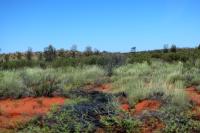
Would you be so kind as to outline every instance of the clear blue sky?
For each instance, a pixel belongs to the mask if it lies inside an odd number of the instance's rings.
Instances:
[[[61,48],[70,49],[71,45],[76,44],[79,50],[82,50],[89,45],[100,50],[128,52],[132,46],[136,46],[138,50],[146,50],[163,48],[163,45],[167,43],[170,44],[174,43],[179,47],[193,47],[200,43],[200,0],[0,0],[0,44],[1,52],[6,52],[25,51],[28,47],[32,47],[33,51],[41,51],[49,44],[53,44],[57,49]]]

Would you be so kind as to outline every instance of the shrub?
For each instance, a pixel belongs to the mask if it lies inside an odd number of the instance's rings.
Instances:
[[[52,68],[40,69],[42,68],[25,68],[21,70],[17,70],[13,71],[12,70],[6,71],[1,71],[0,74],[0,97],[11,97],[32,96],[52,96],[54,92],[56,92],[60,95],[64,95],[64,92],[66,92],[72,89],[83,86],[89,83],[93,84],[105,79],[105,74],[104,70],[96,66],[84,66],[82,67],[78,67],[74,68],[74,67]]]
[[[18,98],[24,96],[26,96],[26,88],[24,84],[23,83],[22,79],[20,77],[19,73],[14,71],[4,71],[0,81],[0,97],[3,98],[11,97],[12,98]]]

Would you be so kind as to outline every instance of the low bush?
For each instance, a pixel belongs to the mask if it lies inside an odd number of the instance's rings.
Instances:
[[[84,66],[82,67],[75,67],[77,68],[72,67],[56,68],[58,69],[52,68],[48,68],[44,69],[38,68],[26,68],[22,70],[16,70],[2,71],[0,74],[0,97],[13,97],[15,98],[29,96],[51,96],[55,93],[60,95],[64,95],[68,90],[86,85],[87,83],[93,84],[105,79],[105,74],[104,70],[96,66]]]

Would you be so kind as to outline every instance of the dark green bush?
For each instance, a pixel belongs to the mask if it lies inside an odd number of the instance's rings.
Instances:
[[[5,69],[14,69],[26,67],[33,67],[38,65],[38,62],[37,61],[33,61],[32,59],[32,61],[22,60],[16,60],[18,61],[14,61],[4,62],[0,64],[0,69],[4,70]]]

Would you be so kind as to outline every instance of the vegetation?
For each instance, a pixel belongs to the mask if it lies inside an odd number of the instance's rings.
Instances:
[[[85,85],[89,83],[95,83],[99,80],[105,75],[103,70],[100,68],[96,66],[86,66],[82,67],[79,67],[75,68],[71,67],[67,67],[62,69],[55,69],[49,68],[45,69],[37,68],[27,68],[20,70],[9,70],[1,71],[0,82],[0,96],[3,98],[10,97],[17,98],[29,96],[52,96],[54,92],[58,92],[61,96],[62,95],[66,94],[68,90],[79,87]]]
[[[151,51],[136,52],[136,47],[132,48],[130,53],[117,53],[101,52],[97,50],[93,51],[91,47],[87,47],[83,53],[78,51],[76,45],[73,45],[70,51],[62,49],[56,50],[51,44],[41,52],[33,52],[29,49],[29,54],[30,58],[28,58],[28,52],[24,54],[17,52],[15,60],[13,54],[0,55],[4,59],[0,65],[0,99],[10,98],[35,97],[48,96],[46,97],[61,96],[69,98],[64,105],[58,106],[53,106],[50,112],[44,116],[36,118],[17,129],[17,132],[30,133],[34,132],[38,133],[45,132],[55,133],[64,132],[94,132],[101,129],[107,132],[119,132],[136,133],[144,132],[145,126],[148,126],[156,128],[156,124],[162,124],[161,128],[155,131],[167,133],[192,132],[200,132],[200,123],[198,114],[194,114],[194,110],[199,106],[191,100],[185,88],[195,86],[199,92],[200,80],[200,52],[198,47],[193,49],[181,49],[173,45],[169,49],[167,44],[163,49]],[[153,110],[145,109],[137,114],[136,107],[139,103],[146,100],[154,100],[159,103],[159,107]],[[100,87],[108,83],[112,85],[111,89],[107,93],[106,87]],[[124,110],[123,105],[127,106]],[[2,111],[0,109],[0,116]],[[155,124],[153,127],[151,124]]]

